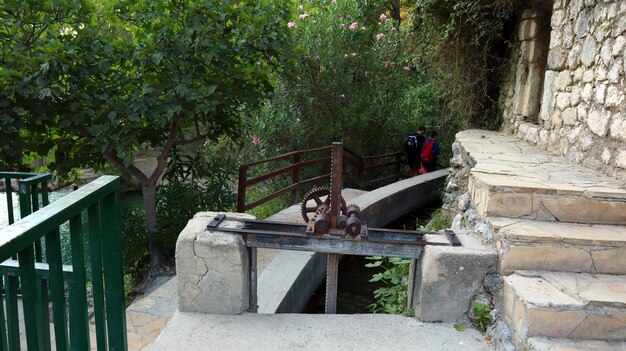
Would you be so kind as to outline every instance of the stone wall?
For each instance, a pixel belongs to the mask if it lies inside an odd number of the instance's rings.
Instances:
[[[564,155],[571,161],[603,172],[626,182],[626,100],[625,96],[626,74],[626,2],[622,0],[556,0],[552,3],[539,2],[531,3],[519,18],[517,42],[509,76],[505,80],[502,110],[504,121],[503,129],[551,152]],[[541,26],[546,26],[548,16],[550,32],[549,43],[543,43]],[[544,76],[539,70],[542,50],[548,50]],[[537,84],[542,86],[541,92],[537,95]]]

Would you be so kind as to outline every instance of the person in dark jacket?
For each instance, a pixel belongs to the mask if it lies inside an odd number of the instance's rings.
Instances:
[[[424,143],[426,139],[424,135],[425,131],[426,131],[425,127],[421,126],[418,129],[417,133],[410,133],[407,137],[405,144],[405,152],[407,157],[407,161],[411,172],[411,176],[418,175],[418,171],[420,167],[420,154],[421,148]]]

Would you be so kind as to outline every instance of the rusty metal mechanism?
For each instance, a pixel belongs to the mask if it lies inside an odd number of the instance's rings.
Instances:
[[[301,205],[301,214],[305,221],[304,225],[267,221],[245,220],[243,228],[224,228],[219,225],[226,217],[222,214],[216,216],[208,225],[208,229],[241,234],[249,251],[250,261],[250,304],[252,312],[256,310],[256,248],[264,248],[320,252],[327,253],[326,306],[325,313],[331,314],[336,312],[337,283],[339,254],[353,255],[398,257],[416,259],[420,257],[423,245],[460,246],[460,242],[453,231],[445,231],[446,242],[439,241],[435,242],[429,241],[425,235],[440,233],[372,228],[368,228],[361,210],[356,204],[347,205],[341,195],[342,177],[343,147],[341,143],[333,143],[331,163],[331,186],[314,188],[305,195]]]

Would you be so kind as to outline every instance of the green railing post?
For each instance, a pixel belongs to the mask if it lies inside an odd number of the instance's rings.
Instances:
[[[106,313],[104,303],[104,290],[102,266],[101,249],[100,244],[102,240],[101,232],[100,207],[98,203],[89,207],[88,212],[89,238],[89,242],[91,254],[91,272],[93,291],[94,312],[96,329],[96,342],[98,350],[105,350],[107,346],[106,333]]]
[[[68,337],[65,296],[64,294],[65,288],[63,274],[61,245],[60,242],[60,234],[58,228],[46,234],[45,240],[47,261],[49,265],[50,283],[50,292],[52,303],[54,327],[56,350],[68,350]]]
[[[8,276],[6,282],[5,292],[7,319],[8,346],[10,351],[20,351],[20,338],[18,312],[18,302],[17,293],[19,282],[18,276]]]
[[[3,179],[5,179],[5,184],[7,201],[8,217],[8,221],[9,225],[13,223],[14,223],[15,219],[14,218],[13,206],[12,193],[12,189],[11,178],[7,177]]]
[[[86,275],[81,225],[81,217],[80,213],[70,219],[70,239],[73,274],[70,291],[70,299],[72,302],[70,305],[70,342],[72,350],[90,350],[87,307],[86,282]]]
[[[20,217],[23,218],[27,216],[32,213],[32,208],[31,201],[30,190],[28,185],[24,183],[19,183],[18,190],[19,201],[20,213]]]
[[[8,350],[7,337],[7,333],[5,321],[4,303],[0,303],[0,350]],[[0,291],[4,290],[3,276],[0,275]]]
[[[105,282],[106,305],[107,321],[107,329],[109,341],[109,350],[116,351],[127,351],[127,340],[124,295],[123,275],[121,249],[121,231],[119,210],[119,180],[118,178],[116,191],[106,196],[101,203],[102,241],[102,250],[108,254],[107,258],[103,263],[103,271]]]
[[[20,279],[21,285],[23,306],[25,325],[26,338],[28,350],[43,351],[43,323],[40,305],[38,299],[37,286],[36,282],[37,278],[35,271],[35,260],[33,248],[29,246],[20,252],[18,256],[20,271]]]

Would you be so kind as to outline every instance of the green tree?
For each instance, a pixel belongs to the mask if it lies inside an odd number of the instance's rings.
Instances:
[[[105,160],[141,183],[148,230],[152,233],[159,231],[156,213],[156,183],[166,167],[168,155],[178,145],[217,140],[221,136],[236,133],[240,106],[255,106],[271,88],[271,77],[290,47],[290,38],[286,25],[289,12],[285,3],[267,0],[251,2],[229,0],[129,1],[94,2],[74,0],[5,1],[0,14],[4,20],[0,32],[3,48],[0,84],[4,87],[0,99],[0,122],[23,128],[19,136],[29,150],[43,151],[57,144],[57,168],[102,164]],[[132,164],[133,152],[147,148],[159,150],[156,169],[150,174],[145,174]],[[150,268],[157,268],[161,260],[156,244],[150,243]]]

